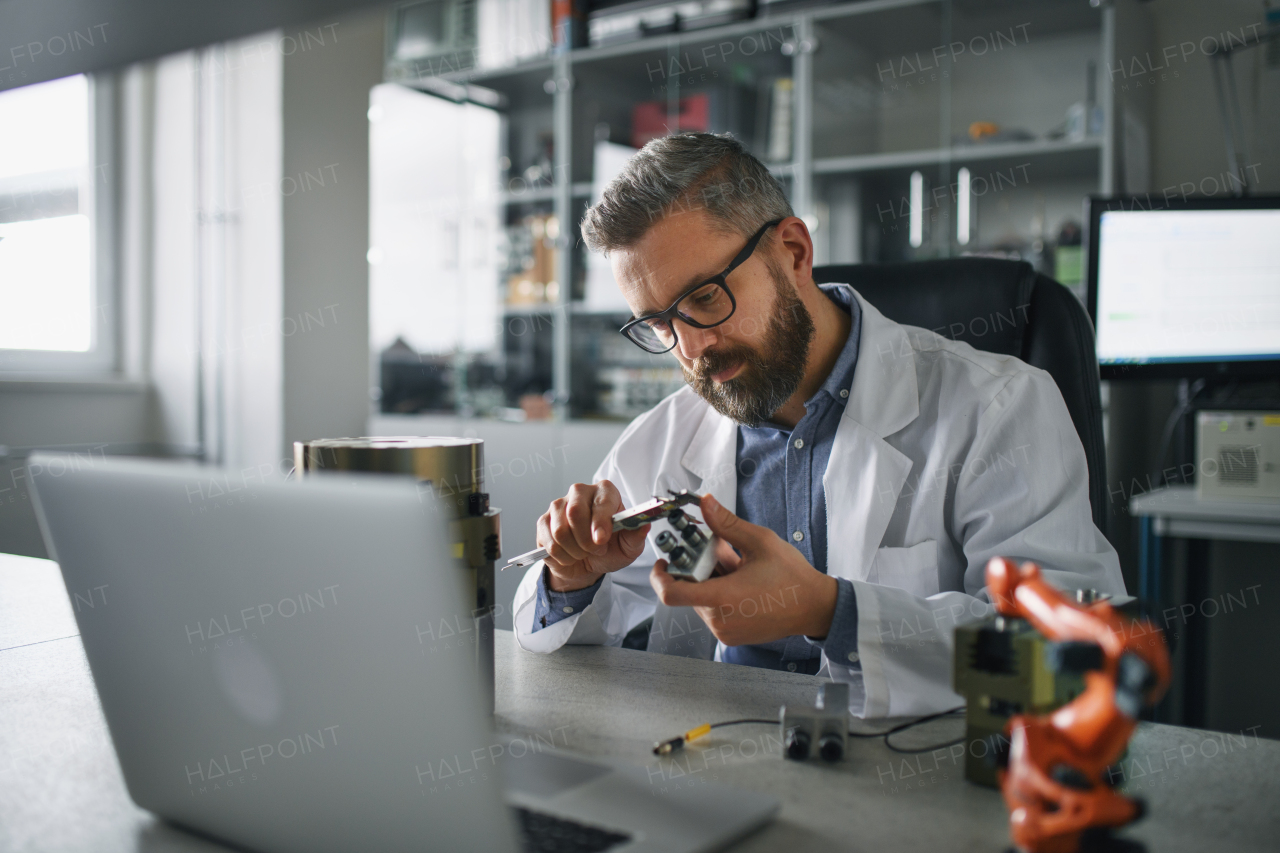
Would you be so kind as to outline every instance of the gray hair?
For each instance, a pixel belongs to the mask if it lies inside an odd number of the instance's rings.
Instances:
[[[758,159],[729,134],[680,133],[654,139],[632,157],[621,173],[607,185],[599,202],[587,210],[581,224],[581,232],[589,250],[605,253],[635,245],[653,224],[670,214],[701,209],[710,217],[713,228],[749,238],[766,222],[794,215],[781,185]]]

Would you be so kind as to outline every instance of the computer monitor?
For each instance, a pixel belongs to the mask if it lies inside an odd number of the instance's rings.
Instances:
[[[1095,325],[1097,353],[1102,379],[1280,375],[1280,196],[1232,198],[1165,198],[1156,194],[1089,199],[1086,235],[1088,306]]]

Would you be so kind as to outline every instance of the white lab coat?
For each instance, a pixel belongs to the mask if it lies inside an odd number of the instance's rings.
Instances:
[[[920,328],[894,323],[857,295],[863,315],[859,354],[850,394],[823,479],[827,508],[828,573],[853,582],[859,616],[856,654],[862,669],[824,655],[819,675],[851,684],[851,712],[865,718],[926,714],[963,703],[951,688],[952,628],[989,612],[984,567],[994,555],[1038,562],[1048,580],[1063,589],[1091,588],[1118,595],[1125,594],[1117,554],[1092,522],[1085,454],[1058,388],[1049,374],[1011,357],[987,353]],[[628,506],[673,488],[712,493],[727,509],[736,509],[736,426],[686,387],[635,420],[621,436],[594,476],[614,482]],[[539,563],[529,568],[514,597],[515,636],[524,649],[548,654],[567,643],[619,645],[627,631],[655,612],[655,599],[647,575],[658,554],[651,541],[634,565],[606,576],[591,606],[536,633],[532,631]]]

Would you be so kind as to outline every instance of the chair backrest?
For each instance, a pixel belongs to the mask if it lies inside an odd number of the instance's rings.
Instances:
[[[819,283],[846,282],[886,316],[895,321],[929,329],[982,350],[1015,356],[1048,372],[1057,383],[1084,448],[1089,471],[1089,490],[1093,519],[1100,530],[1106,531],[1105,481],[1106,467],[1101,415],[1100,384],[1092,323],[1080,302],[1066,287],[1036,272],[1028,263],[984,258],[961,258],[918,262],[871,265],[835,265],[813,268],[814,279]]]

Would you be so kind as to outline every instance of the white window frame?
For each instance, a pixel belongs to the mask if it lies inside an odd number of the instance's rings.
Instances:
[[[115,379],[120,371],[120,299],[115,250],[117,185],[115,117],[116,98],[111,78],[88,74],[90,179],[87,183],[88,204],[82,204],[80,209],[89,211],[90,225],[91,308],[93,315],[91,346],[86,352],[8,349],[0,349],[0,380],[45,379],[59,377],[82,379]]]

